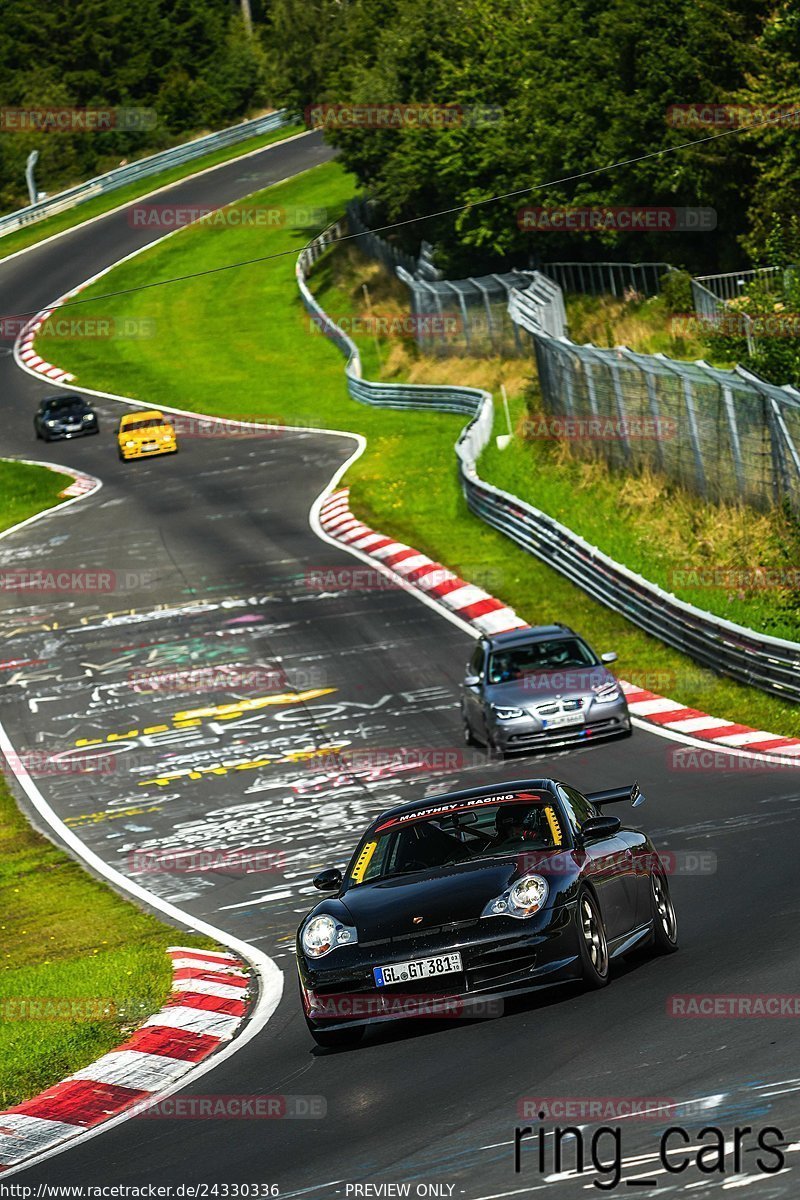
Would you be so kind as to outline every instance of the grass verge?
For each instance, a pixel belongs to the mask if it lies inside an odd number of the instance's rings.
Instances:
[[[159,1007],[171,989],[171,969],[165,947],[188,937],[140,910],[85,873],[77,863],[33,829],[18,808],[4,777],[0,776],[0,1109],[18,1103],[83,1067],[118,1044],[128,1032]],[[0,461],[0,528],[4,529],[57,503],[67,479],[48,470],[5,460]],[[189,945],[213,945],[208,940],[188,936]]]
[[[467,383],[497,391],[502,381],[508,390],[514,441],[502,452],[492,441],[480,461],[481,477],[541,508],[620,562],[692,604],[750,628],[790,640],[800,640],[800,592],[795,584],[800,560],[800,522],[781,508],[764,513],[733,504],[714,505],[654,474],[627,475],[610,472],[603,461],[587,461],[572,452],[570,443],[526,436],[541,411],[533,361],[520,359],[424,358],[412,340],[369,336],[369,316],[399,320],[408,313],[407,289],[351,245],[329,253],[314,278],[315,293],[329,313],[360,321],[355,333],[367,377],[418,382]],[[639,303],[596,297],[578,297],[584,310],[594,313],[628,313],[621,331],[634,334],[633,322],[639,330],[637,347],[651,354],[667,344],[648,340],[652,331],[664,330],[669,317],[661,297]],[[505,419],[498,405],[495,433],[506,432]],[[587,326],[580,335],[598,343],[598,330]],[[701,343],[685,348],[702,353]]]
[[[635,351],[646,354],[662,353],[672,358],[694,361],[701,358],[713,365],[724,368],[734,367],[732,362],[715,358],[703,333],[700,321],[692,313],[676,316],[671,313],[663,296],[626,299],[605,295],[582,295],[568,294],[565,299],[569,336],[577,345],[589,342],[598,347],[626,346]]]
[[[213,152],[160,173],[132,183],[87,201],[74,208],[34,223],[0,238],[0,260],[56,234],[77,226],[92,218],[107,212],[160,188],[179,181],[198,172],[231,160],[304,131],[304,126],[297,124],[268,132],[260,136]]]
[[[39,466],[32,466],[12,460],[0,459],[0,531],[23,521],[39,512],[57,505],[61,502],[61,494],[71,481],[70,477]]]
[[[311,326],[297,294],[292,255],[240,269],[115,298],[119,317],[154,318],[157,336],[147,341],[109,343],[42,341],[42,354],[75,374],[84,386],[125,393],[148,403],[187,407],[222,416],[267,418],[359,431],[369,439],[368,451],[348,473],[355,510],[378,529],[410,543],[500,596],[533,623],[564,620],[583,631],[602,650],[615,648],[623,676],[717,715],[780,733],[800,735],[800,708],[704,671],[604,607],[468,514],[458,483],[453,448],[462,420],[447,414],[393,412],[358,406],[346,394],[341,353]],[[98,294],[210,268],[252,255],[252,233],[229,225],[224,228],[190,228],[122,266],[94,286]],[[492,387],[506,376],[513,398],[524,393],[526,366],[523,362],[436,360],[410,362],[410,372],[436,383],[450,380]],[[355,187],[338,164],[329,164],[269,190],[270,201],[312,208],[323,203],[331,210],[343,206]],[[354,296],[339,287],[327,261],[314,278],[318,296],[331,315],[345,313]],[[297,244],[296,230],[276,229],[261,234],[258,253],[277,253]],[[366,346],[365,365],[368,374],[381,348]],[[384,372],[403,368],[385,360]]]

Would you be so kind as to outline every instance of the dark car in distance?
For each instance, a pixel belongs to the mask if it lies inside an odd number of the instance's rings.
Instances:
[[[71,394],[64,394],[48,397],[42,400],[34,417],[34,426],[36,437],[48,441],[73,438],[99,433],[99,425],[97,416],[91,406],[82,396]]]
[[[601,738],[628,736],[631,731],[631,721],[623,689],[606,664],[616,661],[617,655],[611,651],[599,657],[581,637],[566,625],[557,624],[519,629],[478,639],[461,688],[461,709],[464,738],[467,744],[480,744],[501,755],[584,742]]]
[[[333,867],[314,878],[315,887],[335,894],[319,903],[301,923],[296,942],[301,999],[308,1028],[319,1045],[334,1046],[357,1042],[367,1026],[401,1017],[443,1014],[468,1015],[472,1006],[558,983],[582,978],[590,988],[607,985],[613,960],[645,944],[664,954],[677,949],[677,925],[666,873],[649,837],[604,811],[605,805],[628,800],[636,807],[643,799],[637,784],[585,795],[556,779],[540,778],[480,787],[428,798],[383,812],[369,825],[344,873]]]

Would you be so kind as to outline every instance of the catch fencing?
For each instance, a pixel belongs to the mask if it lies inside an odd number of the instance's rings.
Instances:
[[[286,108],[275,112],[204,136],[119,167],[29,206],[0,217],[0,237],[48,217],[75,207],[94,197],[117,189],[129,183],[185,163],[209,153],[274,130],[290,123],[291,115]]]
[[[456,280],[443,280],[432,262],[431,247],[424,241],[417,259],[373,231],[370,224],[370,207],[367,201],[355,199],[347,207],[348,229],[359,249],[397,275],[409,290],[415,341],[425,353],[441,356],[458,355],[466,352],[479,355],[496,354],[507,356],[527,354],[528,348],[515,323],[509,317],[508,304],[512,291],[525,289],[530,300],[540,311],[541,319],[554,337],[566,333],[566,316],[560,291],[544,274],[533,271],[517,271]]]
[[[309,313],[347,357],[345,372],[349,394],[360,403],[395,409],[417,409],[463,413],[470,418],[455,445],[460,480],[468,507],[475,515],[570,580],[602,604],[623,615],[640,628],[712,670],[794,702],[800,702],[800,644],[759,634],[689,605],[621,565],[534,506],[480,479],[476,462],[493,435],[493,399],[487,391],[466,387],[378,383],[364,379],[357,345],[328,318],[308,287],[307,277],[318,257],[341,236],[341,226],[335,226],[313,241],[297,258],[296,277],[302,300]],[[542,341],[557,342],[543,333]]]
[[[660,355],[641,355],[625,347],[606,349],[551,337],[525,311],[516,295],[509,306],[513,316],[528,332],[535,356],[544,407],[569,431],[570,441],[580,455],[604,459],[611,467],[628,471],[655,470],[710,501],[745,502],[762,509],[784,501],[800,514],[800,391],[764,382],[741,366],[725,371],[700,361],[689,363]],[[553,436],[546,428],[541,436]]]
[[[539,263],[538,270],[559,285],[563,292],[596,295],[609,295],[621,298],[634,294],[647,297],[657,295],[661,289],[661,279],[664,274],[674,269],[670,264],[662,262],[634,263],[624,262],[568,262]]]
[[[418,317],[437,316],[438,322],[415,320],[416,340],[425,352],[442,355],[457,355],[466,351],[478,355],[497,354],[505,357],[528,354],[528,347],[509,311],[509,301],[513,293],[524,294],[528,303],[538,312],[538,318],[555,337],[566,332],[566,317],[560,289],[544,276],[536,272],[521,271],[455,280],[428,281],[414,277],[399,265],[395,273],[409,288],[413,313]]]
[[[536,272],[519,271],[457,281],[420,279],[409,270],[412,262],[386,257],[396,251],[366,227],[367,213],[365,207],[358,210],[357,239],[368,254],[379,254],[409,288],[414,314],[451,317],[450,324],[415,321],[415,335],[422,348],[441,353],[535,353],[543,403],[555,422],[531,434],[551,438],[560,428],[578,454],[629,472],[656,471],[712,502],[743,502],[762,509],[784,501],[800,514],[800,391],[771,385],[740,366],[731,371],[660,355],[643,355],[622,346],[611,349],[573,343],[568,337],[562,288],[619,294],[629,287],[656,293],[664,274],[674,269],[665,263],[549,263]],[[764,268],[742,273],[707,277],[692,281],[700,314],[720,312],[738,284],[756,278],[780,286],[778,268]]]

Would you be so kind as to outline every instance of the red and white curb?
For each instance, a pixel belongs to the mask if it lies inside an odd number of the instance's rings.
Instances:
[[[34,318],[21,332],[16,348],[16,352],[20,361],[31,370],[57,383],[66,383],[74,379],[73,375],[43,359],[35,350],[34,342],[42,327],[60,305],[83,289],[84,285],[80,286],[59,299],[49,308],[41,311]]]
[[[762,730],[757,730],[723,718],[715,717],[684,705],[680,702],[661,696],[630,683],[620,681],[626,696],[631,713],[650,723],[675,733],[684,734],[719,747],[769,754],[777,754],[780,758],[800,755],[800,738],[785,737]]]
[[[160,1093],[236,1035],[250,1008],[250,980],[245,963],[234,954],[173,946],[168,952],[173,959],[173,996],[160,1011],[148,1019],[125,1043],[41,1094],[0,1113],[0,1172],[44,1151],[57,1146],[135,1106],[148,1106],[158,1101]]]
[[[80,497],[87,495],[96,490],[98,484],[97,480],[89,476],[76,474],[72,484],[68,485],[63,491],[58,494],[62,497]]]
[[[441,565],[410,547],[377,532],[353,516],[349,506],[349,489],[343,488],[328,494],[319,507],[319,524],[328,537],[362,556],[371,557],[395,574],[407,585],[415,588],[481,632],[491,635],[529,626],[511,608],[461,579]],[[632,716],[652,726],[718,747],[775,756],[790,762],[795,755],[800,768],[800,738],[784,737],[704,713],[620,679]]]
[[[404,544],[378,533],[354,517],[349,508],[349,489],[345,488],[331,494],[321,505],[319,515],[320,525],[328,535],[345,545],[375,559],[406,582],[440,603],[461,619],[471,623],[483,633],[492,635],[528,626],[512,609],[479,588],[466,582],[442,565]]]

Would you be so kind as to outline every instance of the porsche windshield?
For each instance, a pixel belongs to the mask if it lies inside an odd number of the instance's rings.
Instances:
[[[566,637],[516,645],[491,653],[487,676],[489,684],[498,684],[520,679],[527,675],[545,672],[557,672],[569,669],[593,667],[599,664],[596,656],[578,637]]]
[[[418,817],[413,814],[402,814],[370,834],[362,843],[352,861],[347,876],[348,887],[485,858],[557,849],[564,843],[561,822],[551,796],[529,794],[506,801]]]

